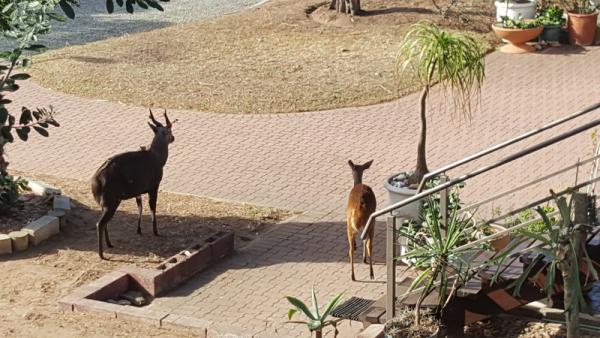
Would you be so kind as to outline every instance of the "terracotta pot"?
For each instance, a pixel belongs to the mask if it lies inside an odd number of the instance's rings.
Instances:
[[[490,245],[494,248],[496,252],[498,252],[505,248],[510,242],[510,236],[507,234],[503,236],[490,241]],[[495,233],[506,230],[507,229],[503,227],[495,224],[490,224],[490,226]]]
[[[567,24],[569,39],[569,43],[577,45],[585,46],[594,45],[597,27],[598,11],[591,14],[580,14],[569,12]]]
[[[527,42],[532,40],[539,36],[543,30],[543,26],[541,26],[525,29],[504,28],[493,24],[492,27],[497,36],[509,42],[510,43],[501,47],[500,51],[507,53],[525,53],[534,51],[535,48],[526,44]]]

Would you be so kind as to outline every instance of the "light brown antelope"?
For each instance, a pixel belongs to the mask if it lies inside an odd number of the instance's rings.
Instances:
[[[102,209],[102,215],[97,224],[98,250],[100,258],[104,259],[103,252],[103,236],[106,242],[107,247],[112,247],[108,234],[107,224],[114,215],[122,200],[135,198],[139,210],[137,233],[141,235],[141,227],[142,205],[141,194],[148,194],[149,204],[151,210],[154,236],[158,236],[156,220],[156,210],[158,191],[163,174],[163,168],[168,158],[168,146],[175,140],[171,130],[172,125],[165,110],[164,115],[166,126],[157,121],[150,110],[150,118],[153,123],[147,122],[154,133],[154,137],[150,146],[141,148],[141,150],[119,154],[107,160],[96,172],[92,178],[91,185],[93,196]]]
[[[363,172],[370,167],[374,160],[372,160],[362,165],[355,165],[350,159],[348,163],[352,170],[354,182],[354,185],[350,192],[347,209],[347,231],[349,246],[349,255],[352,273],[351,278],[355,282],[354,264],[355,237],[366,224],[370,216],[376,209],[376,198],[371,188],[362,183]],[[370,278],[374,279],[372,260],[372,241],[375,227],[371,226],[366,238],[363,242],[363,262],[367,264],[367,255],[369,258],[370,274]]]

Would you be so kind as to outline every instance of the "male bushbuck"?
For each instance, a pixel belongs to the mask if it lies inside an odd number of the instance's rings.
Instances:
[[[152,218],[154,235],[158,236],[156,220],[156,210],[158,190],[163,174],[163,168],[168,158],[168,146],[175,140],[171,130],[173,124],[169,119],[165,109],[164,116],[167,125],[164,126],[154,118],[151,109],[149,117],[153,123],[147,122],[154,133],[154,137],[149,147],[142,147],[139,151],[135,151],[119,154],[109,159],[96,171],[91,180],[91,185],[93,196],[102,209],[102,214],[97,224],[98,250],[100,258],[104,259],[103,252],[103,236],[105,239],[107,247],[112,247],[108,234],[107,224],[114,215],[122,200],[135,198],[139,210],[137,233],[141,235],[142,200],[140,195],[148,194]]]
[[[374,160],[372,160],[362,165],[355,165],[350,159],[348,162],[352,170],[354,181],[354,185],[350,192],[347,209],[347,231],[349,246],[349,254],[352,272],[351,277],[355,281],[354,264],[355,237],[366,224],[370,216],[376,209],[376,198],[371,188],[362,183],[363,172],[370,167]],[[367,264],[367,255],[369,258],[370,274],[370,278],[374,279],[372,260],[372,242],[375,228],[371,226],[366,238],[363,243],[363,262]]]

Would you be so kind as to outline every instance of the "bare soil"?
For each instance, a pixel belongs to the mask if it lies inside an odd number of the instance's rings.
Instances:
[[[415,83],[405,79],[397,80],[394,68],[396,54],[403,35],[409,25],[422,20],[430,20],[450,29],[466,31],[481,39],[485,46],[496,39],[490,31],[495,14],[492,1],[464,0],[444,20],[436,11],[430,0],[380,0],[364,1],[365,14],[351,19],[345,15],[339,15],[327,9],[324,0],[272,0],[260,7],[210,20],[180,25],[79,46],[52,51],[36,57],[31,73],[35,81],[48,88],[80,96],[122,102],[140,106],[154,106],[224,113],[282,113],[321,110],[349,106],[368,105],[397,98],[415,90]]]
[[[142,323],[118,320],[87,313],[63,313],[58,309],[57,301],[77,287],[97,278],[119,266],[127,264],[143,267],[151,267],[196,241],[202,239],[219,230],[231,230],[235,231],[236,247],[240,248],[289,214],[281,210],[213,201],[209,199],[160,192],[158,204],[158,226],[160,237],[153,236],[147,210],[142,225],[143,236],[136,235],[137,214],[135,201],[124,202],[113,220],[109,224],[109,231],[115,248],[105,251],[109,260],[101,261],[97,255],[95,223],[100,214],[91,196],[88,183],[45,176],[30,176],[42,180],[61,188],[64,194],[71,197],[74,207],[67,226],[56,236],[39,246],[11,256],[0,256],[1,279],[0,298],[0,337],[99,337],[112,336],[135,337],[184,337],[193,335],[185,330],[153,328]]]
[[[19,230],[28,224],[42,216],[52,209],[52,199],[41,197],[25,193],[21,195],[21,199],[7,214],[0,213],[0,234],[6,234],[10,232]]]

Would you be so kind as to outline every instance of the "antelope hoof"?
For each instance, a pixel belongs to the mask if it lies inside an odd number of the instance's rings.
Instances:
[[[352,273],[351,278],[352,281],[356,281],[354,274],[353,275]]]
[[[370,279],[373,280],[374,280],[374,274],[372,273],[370,273]]]
[[[103,252],[102,254],[100,251],[99,256],[101,260],[106,260],[106,259],[103,254]]]
[[[142,234],[141,229],[138,229],[137,232],[137,234],[141,236]]]
[[[363,257],[363,263],[366,264],[367,264],[367,257],[365,257],[367,256]]]
[[[161,236],[159,235],[158,232],[155,231],[154,234],[154,236],[159,237]]]

